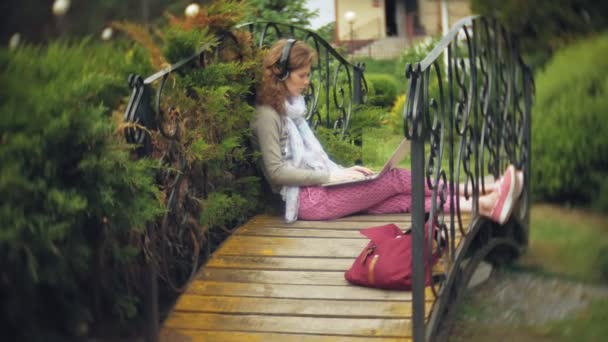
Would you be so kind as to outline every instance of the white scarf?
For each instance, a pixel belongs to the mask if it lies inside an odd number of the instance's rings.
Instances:
[[[307,110],[303,96],[291,97],[285,104],[286,114],[285,120],[288,138],[287,150],[285,156],[286,160],[292,167],[331,172],[342,169],[342,167],[331,161],[321,145],[310,128],[305,118]],[[286,204],[285,219],[288,222],[293,222],[297,220],[297,215],[299,207],[299,187],[295,186],[283,186],[280,192]]]

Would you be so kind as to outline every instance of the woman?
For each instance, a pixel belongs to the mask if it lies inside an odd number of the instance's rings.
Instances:
[[[309,127],[305,119],[306,108],[302,94],[309,88],[311,67],[316,57],[315,52],[303,42],[291,39],[277,41],[264,58],[262,79],[257,91],[256,117],[252,123],[254,145],[261,151],[263,172],[273,191],[281,193],[286,205],[285,218],[289,223],[299,218],[307,220],[325,220],[337,218],[360,212],[372,214],[409,212],[411,208],[411,173],[404,169],[394,169],[373,181],[330,187],[319,186],[324,183],[363,177],[373,172],[362,165],[345,168],[331,161]],[[479,197],[479,213],[502,224],[507,220],[521,189],[521,182],[513,166],[509,166],[500,182],[488,187],[489,193]],[[461,210],[468,211],[472,209],[471,201],[459,198]],[[429,211],[431,204],[431,191],[426,189],[425,209]]]

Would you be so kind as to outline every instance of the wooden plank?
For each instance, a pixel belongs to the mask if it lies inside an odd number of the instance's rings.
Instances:
[[[230,255],[219,255],[211,258],[206,265],[207,268],[226,268],[271,270],[269,269],[282,270],[311,270],[334,271],[345,271],[350,268],[353,263],[353,258],[343,258],[339,259],[333,258],[307,258],[285,257],[242,256]]]
[[[411,222],[411,213],[401,213],[399,214],[388,214],[368,215],[370,214],[354,215],[348,216],[334,220],[335,221],[351,221],[358,222],[362,221],[377,222],[384,222],[388,223],[395,222]]]
[[[321,226],[343,223],[347,222],[356,223],[362,222],[375,224],[396,223],[404,223],[411,224],[411,214],[407,213],[400,214],[365,215],[353,215],[333,220],[319,221],[307,221],[299,220],[293,223],[286,223],[280,216],[258,215],[248,222],[257,225],[264,225],[269,224],[273,225],[286,226],[302,225],[307,226],[316,225]],[[471,213],[462,211],[461,216],[463,220],[469,222],[471,218]],[[449,212],[445,212],[445,221],[450,221],[450,216]]]
[[[366,239],[328,239],[306,238],[259,237],[235,235],[223,243],[223,245],[214,253],[217,255],[235,255],[258,256],[277,256],[300,257],[338,257],[355,258],[368,243]]]
[[[331,221],[300,221],[288,225],[279,217],[257,216],[241,227],[217,250],[189,287],[188,292],[179,299],[172,313],[166,321],[163,331],[176,333],[168,341],[197,341],[334,341],[382,341],[410,337],[411,292],[373,289],[349,285],[342,276],[369,240],[358,233],[360,229],[397,221],[402,229],[410,226],[410,215],[367,215]],[[427,319],[435,300],[428,286],[425,293]],[[440,271],[444,265],[438,265],[434,271]]]
[[[389,222],[367,221],[297,221],[293,223],[286,223],[274,220],[270,220],[268,221],[261,221],[256,223],[256,225],[249,225],[246,227],[261,227],[259,226],[278,228],[305,228],[328,229],[360,230],[360,229],[383,225],[390,223],[394,223],[403,229],[409,228],[411,225],[409,221],[405,222],[397,221],[399,222]]]
[[[392,223],[396,224],[402,229],[407,229],[411,227],[411,217],[400,218],[399,215],[389,215],[377,216],[353,216],[335,220],[323,221],[298,221],[291,223],[286,223],[282,220],[277,218],[264,217],[250,221],[249,223],[243,226],[248,228],[257,227],[288,228],[293,228],[334,229],[359,230],[360,229]],[[462,213],[463,224],[467,225],[471,218],[470,213]],[[450,219],[449,214],[445,214],[445,222],[449,225]],[[457,216],[454,221],[457,222]]]
[[[297,285],[310,285],[333,286],[355,287],[344,279],[344,272],[302,271],[248,270],[239,270],[214,268],[204,269],[204,270],[198,274],[196,279],[199,281],[211,281],[219,283],[250,283],[263,285],[264,284]],[[428,295],[427,298],[432,298]]]
[[[230,314],[249,314],[272,315],[301,316],[341,317],[364,318],[411,318],[412,312],[411,302],[387,301],[345,300],[321,300],[305,299],[271,298],[234,297],[222,296],[207,296],[184,294],[179,299],[174,308],[175,311],[200,312]],[[432,303],[427,303],[426,311],[430,310]]]
[[[381,319],[359,318],[331,318],[284,316],[240,315],[234,315],[199,313],[174,312],[165,322],[166,327],[176,329],[214,330],[219,331],[261,332],[278,333],[317,334],[352,336],[404,337],[411,337],[411,321],[407,319]]]
[[[239,235],[262,236],[289,237],[298,237],[321,238],[353,238],[368,239],[358,231],[361,229],[354,229],[350,230],[342,229],[326,229],[294,228],[249,227],[245,227],[241,229],[235,234]]]
[[[304,238],[331,238],[368,239],[360,233],[360,229],[346,230],[323,228],[324,229],[312,228],[280,228],[258,227],[248,227],[248,228],[240,230],[235,235],[254,236],[281,237]],[[457,229],[454,234],[459,237],[462,233]]]
[[[236,271],[232,269],[205,268],[197,276],[197,280],[209,280],[219,282],[259,283],[262,284],[283,284],[306,285],[341,285],[346,286],[350,284],[344,278],[344,272],[331,272],[291,271],[257,270],[240,270]]]
[[[161,331],[160,342],[215,342],[219,341],[224,342],[322,342],[410,342],[412,338],[406,338],[402,337],[396,338],[368,337],[343,336],[329,335],[313,335],[299,334],[277,333],[239,332],[188,330],[187,329],[179,330],[166,328]]]
[[[410,291],[400,291],[386,290],[349,285],[341,286],[305,285],[277,284],[243,283],[239,283],[208,281],[195,280],[191,284],[188,290],[188,294],[199,295],[224,296],[260,297],[271,298],[284,298],[321,299],[333,300],[337,299],[352,300],[376,300],[380,301],[384,300],[411,301],[412,297]],[[428,286],[425,291],[425,299],[432,302],[432,290]]]
[[[329,222],[352,221],[359,222],[363,221],[374,222],[390,222],[397,221],[401,222],[406,221],[411,221],[411,214],[407,213],[400,213],[398,214],[379,214],[375,215],[363,214],[347,216],[342,218],[332,220],[314,221],[306,221],[300,220],[297,222]],[[261,222],[269,222],[285,223],[283,217],[279,216],[274,216],[264,214],[258,215],[250,220],[250,222],[255,222],[259,224]]]

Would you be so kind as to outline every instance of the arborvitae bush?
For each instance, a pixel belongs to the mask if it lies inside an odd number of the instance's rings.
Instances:
[[[78,44],[51,44],[45,47],[21,46],[14,51],[0,50],[0,86],[2,93],[0,100],[0,204],[0,297],[3,304],[0,318],[4,337],[15,341],[66,339],[68,335],[85,336],[91,323],[105,318],[115,322],[134,316],[138,304],[136,283],[137,263],[146,224],[160,215],[162,210],[157,187],[152,183],[156,163],[148,159],[132,160],[131,149],[118,138],[117,126],[112,118],[110,106],[116,106],[127,93],[124,75],[127,68],[144,70],[147,64],[136,58],[140,53],[133,49],[128,53],[117,45],[99,45],[86,40]]]
[[[378,74],[366,74],[365,76],[370,92],[368,102],[369,105],[382,107],[388,109],[394,102],[397,95],[398,87],[397,81],[392,75]]]
[[[250,131],[249,124],[254,114],[254,109],[249,101],[260,69],[261,51],[254,50],[251,33],[232,29],[244,15],[241,3],[234,1],[218,1],[202,9],[197,16],[190,18],[170,16],[168,25],[157,29],[154,34],[142,27],[127,23],[114,24],[148,50],[150,59],[157,69],[191,56],[207,45],[202,62],[186,65],[169,76],[165,85],[160,104],[162,113],[156,113],[158,127],[148,127],[152,143],[152,157],[160,162],[158,184],[162,192],[168,214],[157,222],[156,233],[149,235],[148,251],[163,282],[160,291],[171,296],[175,296],[194,274],[206,256],[204,252],[209,252],[235,228],[260,210],[261,198],[261,186],[255,163],[256,155],[249,146]],[[163,135],[161,128],[170,133]],[[225,35],[230,31],[235,36]],[[159,84],[154,84],[155,91]]]
[[[608,201],[603,191],[607,190],[608,162],[608,123],[606,112],[608,105],[608,61],[605,57],[608,53],[608,33],[596,37],[581,41],[557,52],[547,65],[545,70],[536,75],[536,96],[532,114],[532,185],[534,194],[540,199],[553,201],[586,204],[592,204],[604,210],[608,210]]]

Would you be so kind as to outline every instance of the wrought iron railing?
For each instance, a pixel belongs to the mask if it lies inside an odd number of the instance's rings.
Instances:
[[[315,128],[320,124],[328,128],[332,128],[343,136],[347,131],[355,106],[367,101],[368,88],[364,76],[364,64],[352,64],[348,61],[326,41],[315,32],[292,25],[272,22],[255,22],[238,25],[236,29],[247,30],[253,34],[258,48],[267,48],[280,38],[295,38],[305,42],[315,49],[318,57],[312,68],[311,83],[308,91],[305,95],[308,111],[307,118]],[[200,67],[204,67],[206,59],[217,55],[222,43],[213,51],[207,45],[200,48],[198,52],[144,79],[139,75],[129,75],[129,85],[133,90],[124,115],[125,121],[134,125],[125,130],[126,139],[130,143],[141,145],[141,152],[147,154],[150,150],[150,137],[146,129],[162,129],[161,100],[167,79],[173,73],[192,63],[196,63]],[[220,41],[235,40],[234,36],[228,32],[222,35]],[[153,84],[158,83],[156,94],[152,103]]]
[[[464,258],[483,252],[475,261],[488,256],[492,248],[502,246],[515,253],[527,243],[528,225],[528,190],[530,170],[530,115],[533,92],[532,71],[525,65],[518,51],[516,40],[496,21],[481,17],[468,17],[458,22],[421,63],[407,65],[405,72],[409,84],[404,112],[404,134],[411,142],[413,246],[413,335],[415,342],[434,338],[440,321],[470,277],[472,264],[465,273],[462,269]],[[509,163],[524,171],[524,185],[520,201],[509,222],[501,227],[479,216],[478,201],[486,186],[484,179],[488,175],[498,178]],[[425,325],[425,275],[429,270],[434,238],[425,239],[424,229],[428,229],[426,235],[441,240],[437,245],[447,262],[446,279],[430,285],[437,300],[429,320]],[[465,227],[458,197],[472,198],[473,206],[470,223]],[[433,192],[430,213],[425,213],[425,185]],[[459,183],[465,184],[465,194],[460,194]],[[456,245],[457,233],[463,242]]]
[[[193,249],[202,248],[193,233],[188,235],[187,216],[177,199],[188,171],[187,159],[179,148],[180,125],[172,119],[173,106],[179,107],[179,102],[168,106],[165,96],[175,95],[174,82],[167,82],[174,73],[182,74],[190,70],[203,68],[222,56],[226,51],[232,51],[231,56],[243,59],[236,36],[230,32],[222,32],[218,38],[218,44],[214,46],[208,45],[202,46],[196,53],[145,78],[138,75],[130,75],[128,81],[132,91],[124,116],[126,124],[125,135],[127,142],[138,145],[139,156],[150,155],[153,151],[151,131],[158,131],[167,142],[167,151],[159,156],[161,164],[165,166],[159,170],[158,181],[163,184],[167,199],[167,210],[157,230],[164,233],[172,223],[179,222],[185,227],[174,227],[176,238],[193,240],[176,243],[160,241],[159,246],[150,248],[168,248],[165,246],[180,245],[189,246]],[[321,125],[334,130],[342,137],[346,134],[352,116],[358,104],[365,102],[367,95],[367,86],[363,75],[364,65],[353,65],[340,55],[333,47],[314,32],[291,25],[269,22],[249,23],[237,26],[236,30],[247,30],[253,35],[255,48],[264,48],[270,46],[279,38],[294,38],[304,41],[317,51],[318,57],[312,69],[311,84],[305,96],[308,109],[308,119],[314,127]],[[152,256],[146,255],[148,260],[146,289],[144,304],[147,317],[147,340],[153,341],[158,339],[158,325],[159,317],[157,276],[162,277],[173,289],[180,290],[184,282],[172,282],[171,277],[159,271],[161,261],[157,260]],[[198,269],[198,250],[194,250],[191,265],[188,270],[191,278]],[[151,231],[146,245],[154,245],[155,233]],[[176,91],[188,91],[188,88]]]

